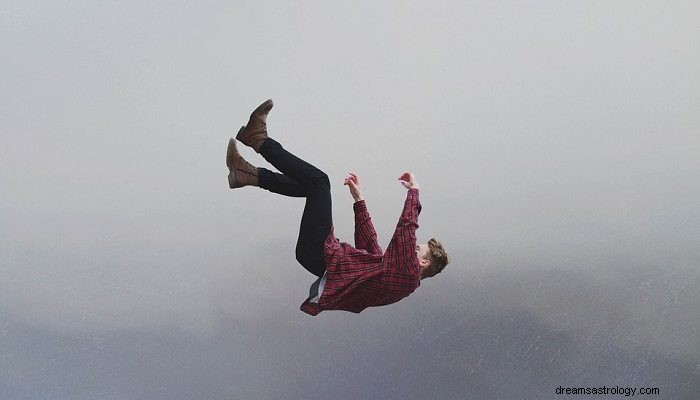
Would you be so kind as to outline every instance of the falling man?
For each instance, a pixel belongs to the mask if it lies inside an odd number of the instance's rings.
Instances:
[[[325,310],[342,310],[358,313],[366,308],[392,304],[411,294],[420,284],[421,279],[432,277],[441,272],[450,261],[441,243],[434,238],[423,244],[417,244],[416,233],[421,206],[419,199],[419,186],[412,172],[404,172],[398,179],[407,190],[407,197],[395,231],[387,248],[383,252],[378,244],[377,235],[360,188],[360,180],[356,174],[350,173],[344,180],[354,200],[355,228],[354,234],[355,246],[335,238],[332,220],[332,203],[329,178],[326,173],[285,150],[281,144],[268,136],[266,118],[273,106],[272,100],[267,100],[253,111],[247,124],[239,130],[236,139],[255,150],[281,173],[253,166],[238,153],[235,138],[230,139],[227,151],[226,161],[229,172],[228,179],[231,190],[253,185],[284,196],[306,198],[296,248],[296,260],[307,270],[319,278],[311,286],[309,296],[300,307],[302,311],[314,316]]]

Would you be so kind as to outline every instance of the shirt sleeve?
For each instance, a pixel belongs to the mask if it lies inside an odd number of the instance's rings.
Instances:
[[[417,240],[416,237],[416,231],[419,227],[418,222],[418,217],[422,208],[419,198],[419,190],[414,188],[408,190],[406,201],[395,231],[385,254],[389,264],[408,270],[411,269],[419,270],[418,262],[415,250]]]
[[[361,200],[353,204],[353,206],[355,217],[355,231],[354,235],[356,248],[364,250],[371,254],[382,255],[383,251],[378,244],[377,238],[377,234],[371,220],[365,201]]]

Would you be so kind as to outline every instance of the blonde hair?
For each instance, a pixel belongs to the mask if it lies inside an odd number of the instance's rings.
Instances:
[[[441,272],[445,267],[449,263],[450,259],[447,253],[440,242],[434,238],[431,238],[428,242],[429,249],[431,262],[433,266],[434,275],[433,276]]]

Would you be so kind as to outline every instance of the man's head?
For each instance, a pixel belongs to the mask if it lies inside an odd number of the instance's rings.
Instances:
[[[449,262],[449,257],[439,241],[433,238],[426,243],[416,245],[416,252],[421,270],[421,279],[432,277],[441,272]]]

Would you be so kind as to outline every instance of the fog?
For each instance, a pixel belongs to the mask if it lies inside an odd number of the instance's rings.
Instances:
[[[341,399],[561,399],[557,387],[612,387],[659,388],[660,394],[644,398],[692,400],[700,396],[700,134],[700,32],[696,2],[339,2],[18,2],[3,2],[0,18],[0,184],[0,397],[4,399],[301,399],[331,397]],[[342,183],[347,172],[356,171],[383,249],[388,245],[406,196],[396,177],[411,170],[420,184],[419,241],[440,238],[453,262],[402,302],[357,313],[326,310],[314,318],[298,310],[315,278],[294,260],[294,250],[304,201],[253,188],[228,189],[225,147],[256,106],[269,97],[276,103],[268,118],[268,133],[293,153],[324,170],[331,177],[336,236],[353,243],[352,198]],[[256,166],[273,168],[247,147],[242,155]]]

